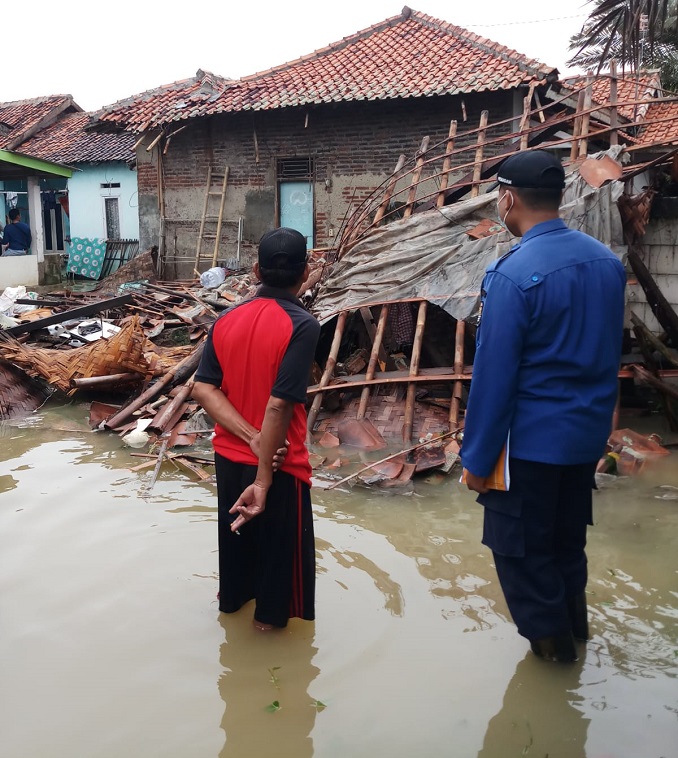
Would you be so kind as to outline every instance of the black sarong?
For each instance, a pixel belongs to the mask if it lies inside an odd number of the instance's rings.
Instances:
[[[290,617],[314,620],[315,570],[315,550],[310,489],[308,485],[289,474],[279,471],[274,474],[264,512],[242,526],[239,535],[231,532],[230,526],[236,517],[228,512],[244,489],[255,480],[256,466],[234,463],[215,452],[218,495],[219,568],[220,575],[219,607],[222,612],[233,613],[252,598],[256,600],[254,618],[259,622],[284,627]]]

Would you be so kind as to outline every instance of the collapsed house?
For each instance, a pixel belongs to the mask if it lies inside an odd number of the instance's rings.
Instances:
[[[237,82],[207,74],[116,104],[98,114],[98,129],[128,129],[135,133],[140,186],[141,235],[150,249],[86,296],[69,291],[39,305],[51,310],[29,328],[22,322],[0,344],[0,356],[67,392],[112,392],[114,402],[93,405],[91,424],[159,447],[142,466],[155,468],[170,458],[202,478],[210,456],[189,449],[211,429],[189,394],[206,330],[222,309],[253,293],[255,284],[245,272],[228,272],[244,265],[260,233],[279,223],[308,229],[313,273],[299,295],[324,326],[308,391],[308,440],[316,467],[335,477],[354,467],[356,453],[368,468],[367,477],[404,487],[417,470],[450,470],[458,458],[458,441],[472,369],[480,283],[487,265],[510,248],[512,240],[495,219],[496,192],[488,191],[501,161],[516,150],[547,149],[562,157],[568,176],[562,212],[567,223],[600,239],[628,263],[629,279],[625,358],[619,372],[622,404],[640,384],[657,389],[670,423],[676,425],[678,324],[675,275],[676,203],[678,199],[678,98],[661,95],[656,78],[645,87],[613,74],[559,82],[554,71],[450,25],[405,9],[403,14],[311,56]],[[452,41],[484,75],[447,80],[444,66],[415,81],[403,69],[415,44],[439,54]],[[375,89],[374,81],[357,77],[374,47],[384,68],[401,65],[402,90]],[[98,316],[101,332],[90,346],[78,342],[78,318]],[[345,89],[329,73],[347,64],[357,81]],[[291,216],[293,195],[312,215]],[[199,285],[210,272],[220,272],[222,281],[204,288]],[[373,450],[397,449],[375,464]],[[106,321],[122,331],[114,336],[103,334]],[[58,322],[67,334],[44,333]],[[42,345],[29,344],[29,335],[41,335]],[[352,125],[339,136],[339,123]],[[216,215],[208,205],[217,197]]]

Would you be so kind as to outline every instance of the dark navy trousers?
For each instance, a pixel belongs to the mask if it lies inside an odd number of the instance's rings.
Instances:
[[[493,552],[498,577],[510,612],[521,636],[533,640],[566,632],[571,629],[566,600],[584,592],[587,580],[587,560],[585,552],[587,525],[592,524],[592,492],[597,461],[574,465],[554,465],[511,458],[509,463],[510,477],[510,492],[490,491],[477,499],[485,507],[483,541]]]

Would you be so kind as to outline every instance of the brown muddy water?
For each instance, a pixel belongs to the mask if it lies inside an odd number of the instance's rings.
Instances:
[[[619,481],[595,494],[595,519],[589,542],[592,637],[576,665],[561,666],[536,660],[509,621],[489,553],[480,543],[482,510],[454,479],[418,481],[413,493],[386,496],[364,488],[343,491],[314,489],[318,559],[317,622],[293,621],[283,633],[259,634],[251,626],[251,607],[229,617],[217,613],[215,489],[167,465],[150,494],[143,492],[151,472],[129,472],[138,461],[114,434],[88,432],[86,404],[50,405],[25,422],[0,427],[0,757],[5,758],[256,758],[435,757],[464,758],[673,758],[678,755],[678,488],[678,476],[677,453],[650,476]]]

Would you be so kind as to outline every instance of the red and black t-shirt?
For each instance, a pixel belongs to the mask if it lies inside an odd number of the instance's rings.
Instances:
[[[255,298],[241,303],[223,313],[211,328],[195,380],[219,386],[242,417],[260,430],[270,396],[296,403],[287,435],[290,447],[282,470],[310,484],[311,470],[306,445],[306,414],[304,405],[311,368],[321,327],[295,297],[283,290],[261,286]],[[247,444],[216,424],[213,443],[215,451],[234,462],[257,465],[258,461]]]

